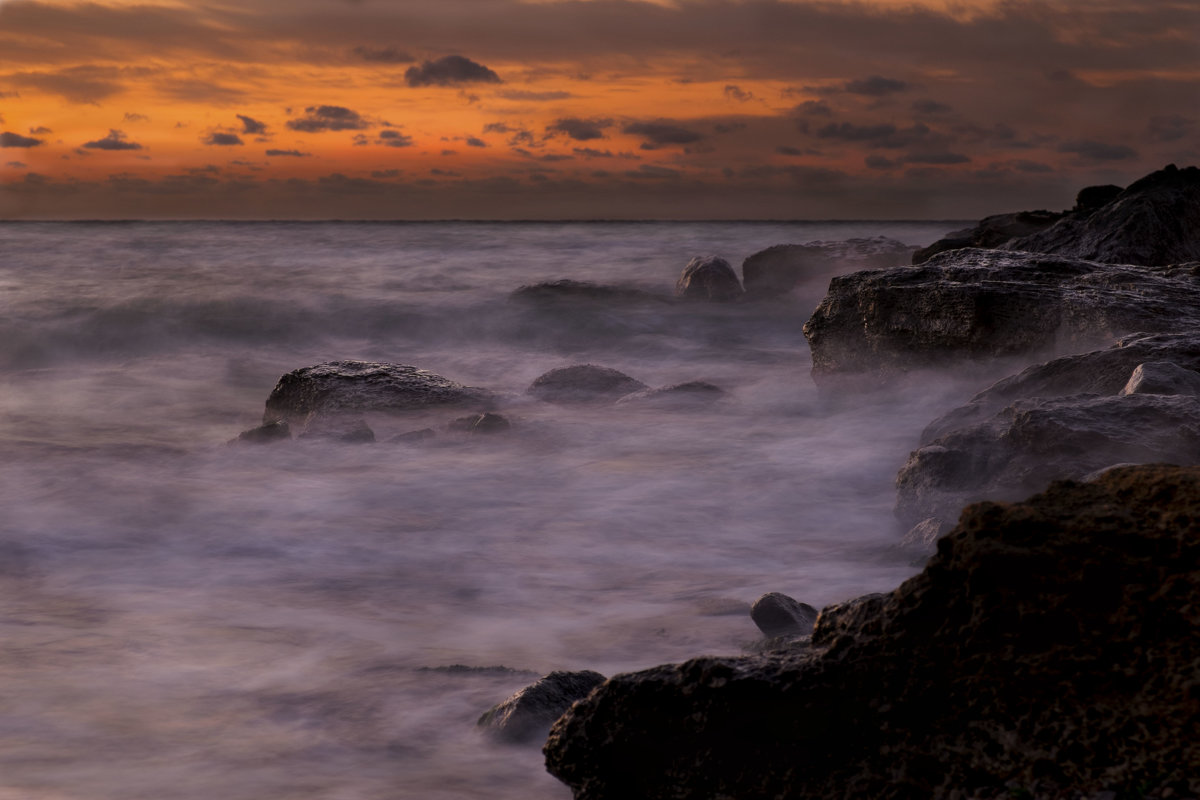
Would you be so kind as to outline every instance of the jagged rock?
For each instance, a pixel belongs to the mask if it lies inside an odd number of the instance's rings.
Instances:
[[[553,369],[534,380],[527,393],[546,402],[565,404],[612,402],[628,394],[648,388],[645,384],[617,370],[590,364]]]
[[[1091,484],[1058,483],[1022,504],[981,503],[966,509],[958,526],[942,540],[923,572],[894,591],[822,610],[810,649],[773,656],[709,657],[610,678],[556,721],[545,748],[547,769],[573,789],[576,800],[709,800],[716,797],[839,800],[1024,796],[1054,798],[1114,792],[1120,797],[1200,791],[1200,590],[1200,469],[1155,466],[1115,469]]]
[[[961,249],[939,254],[920,266],[859,272],[832,279],[828,293],[803,328],[813,355],[813,376],[817,381],[862,372],[885,378],[917,367],[942,366],[955,359],[985,359],[1021,355],[1037,355],[1065,348],[1086,349],[1136,331],[1164,332],[1188,330],[1200,326],[1200,265],[1189,264],[1163,268],[1108,264],[1034,253],[973,249]]]
[[[1115,263],[1147,265],[1163,265],[1200,260],[1200,169],[1193,167],[1179,169],[1172,164],[1137,181],[1095,210],[1069,214],[1045,230],[1014,238],[1000,246],[1006,249],[1053,253],[1076,258]]]
[[[467,404],[488,405],[495,399],[487,390],[466,386],[413,366],[359,361],[333,361],[295,370],[282,376],[266,402],[263,420],[265,425],[282,419],[293,424],[302,423],[315,411],[323,415],[347,412],[357,413],[369,411],[398,412]]]
[[[650,303],[659,304],[669,302],[670,298],[658,295],[633,287],[599,284],[592,282],[566,279],[522,286],[512,292],[510,296],[513,300],[536,302],[567,303],[585,302],[608,303]]]
[[[264,444],[291,439],[291,431],[287,422],[279,420],[244,431],[237,436],[235,442],[258,444]]]
[[[938,253],[961,248],[995,248],[1016,237],[1026,236],[1044,230],[1059,221],[1065,215],[1047,210],[1036,210],[994,215],[982,219],[976,226],[950,233],[943,238],[924,248],[917,249],[911,256],[912,264],[922,264]]]
[[[511,425],[507,418],[497,413],[489,412],[459,418],[451,422],[448,427],[454,431],[472,434],[492,434],[505,432],[511,429]]]
[[[692,258],[682,272],[676,284],[676,295],[682,298],[721,302],[733,300],[743,295],[743,290],[733,269],[727,261],[717,256],[707,256]]]
[[[789,293],[800,284],[817,280],[824,281],[832,271],[896,266],[909,262],[915,248],[893,239],[880,236],[868,238],[857,238],[841,241],[813,241],[803,244],[788,244],[776,245],[750,255],[742,263],[742,279],[746,294],[758,298],[773,297]]]
[[[604,682],[605,676],[593,671],[581,671],[577,672],[555,671],[543,677],[535,683],[520,690],[482,715],[476,724],[499,741],[517,744],[543,741],[552,723],[576,701],[584,697],[596,686]]]
[[[617,401],[617,405],[640,405],[680,410],[705,407],[723,398],[726,394],[724,390],[713,384],[703,381],[691,381],[668,386],[641,390],[624,396]]]
[[[817,609],[779,592],[769,592],[756,599],[751,609],[751,618],[766,637],[794,636],[807,636],[811,634],[818,615]]]
[[[1183,394],[1200,396],[1200,372],[1184,368],[1170,361],[1154,361],[1141,363],[1135,368],[1128,381],[1119,394],[1123,395],[1136,394]]]

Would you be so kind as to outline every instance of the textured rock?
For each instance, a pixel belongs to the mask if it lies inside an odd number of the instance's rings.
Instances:
[[[1141,363],[1135,368],[1128,381],[1119,394],[1123,395],[1136,394],[1183,394],[1200,396],[1200,372],[1184,368],[1170,361],[1154,361]]]
[[[291,432],[288,423],[280,420],[247,430],[239,434],[235,442],[258,444],[264,444],[291,439]]]
[[[1200,613],[1200,469],[1137,467],[1111,470],[1092,484],[1058,483],[1022,504],[983,503],[969,508],[921,573],[892,592],[822,610],[809,651],[774,657],[703,658],[611,678],[555,722],[545,749],[548,770],[573,788],[576,800],[700,800],[720,797],[822,800],[999,797],[1063,798],[1109,791],[1128,797],[1200,792]]]
[[[635,405],[680,410],[707,407],[726,396],[725,391],[716,385],[703,381],[692,381],[668,386],[641,390],[624,396],[617,401],[617,405]]]
[[[517,744],[543,741],[553,722],[576,701],[584,697],[595,687],[605,680],[604,675],[591,671],[570,672],[555,671],[517,692],[482,715],[476,724],[499,741]]]
[[[1200,264],[1157,268],[1107,264],[1033,253],[964,249],[939,254],[920,266],[854,273],[832,279],[828,293],[803,328],[812,350],[814,380],[863,372],[886,378],[917,367],[946,366],[948,361],[1050,353],[1056,349],[1086,349],[1133,332],[1183,331],[1200,325]]]
[[[803,244],[787,244],[777,245],[755,253],[745,259],[742,265],[742,279],[746,294],[758,298],[774,297],[789,293],[800,284],[819,280],[824,281],[833,270],[845,271],[868,268],[890,267],[908,263],[915,248],[893,239],[881,237],[857,238],[841,241],[813,241]]]
[[[984,218],[976,226],[950,233],[943,238],[924,248],[917,249],[912,255],[912,264],[922,264],[938,253],[961,248],[996,248],[1016,237],[1026,236],[1044,230],[1060,220],[1065,214],[1043,210],[1038,210],[995,215]]]
[[[811,634],[818,614],[816,609],[789,596],[776,592],[770,592],[759,597],[754,603],[751,609],[751,617],[762,633],[768,637],[791,636],[806,636]]]
[[[554,369],[536,378],[528,389],[529,394],[543,401],[562,404],[614,402],[625,395],[648,388],[645,384],[614,369],[588,364]]]
[[[733,269],[727,261],[717,256],[708,256],[692,258],[682,272],[676,284],[676,295],[682,298],[721,302],[737,299],[743,295],[743,290]]]
[[[304,439],[324,439],[340,441],[346,443],[374,443],[376,439],[374,432],[362,417],[354,414],[319,412],[313,412],[307,418],[298,437]]]
[[[487,390],[465,386],[414,366],[358,361],[334,361],[295,370],[282,376],[267,401],[263,419],[265,425],[280,420],[301,425],[314,411],[324,415],[349,412],[358,413],[369,411],[396,412],[469,404],[488,405],[494,400]]]

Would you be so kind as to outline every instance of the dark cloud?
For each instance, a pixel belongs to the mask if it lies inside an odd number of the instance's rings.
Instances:
[[[458,151],[453,149],[443,149],[440,154],[444,157],[450,156],[454,156],[458,154]]]
[[[95,104],[122,91],[123,87],[120,81],[121,69],[88,65],[81,65],[52,72],[35,71],[14,73],[6,76],[10,82],[29,88],[61,96],[72,103]]]
[[[201,139],[204,144],[215,146],[237,146],[244,145],[243,140],[237,135],[232,133],[214,132]]]
[[[371,177],[378,179],[390,179],[399,177],[402,175],[402,171],[398,169],[388,169],[384,170],[376,170],[371,172]]]
[[[501,90],[496,92],[496,96],[509,100],[533,102],[546,102],[567,99],[575,96],[571,93],[566,91],[547,91],[541,92],[521,90]]]
[[[311,153],[303,152],[297,150],[267,149],[264,154],[269,157],[306,157],[311,156]]]
[[[395,130],[386,129],[380,131],[376,143],[385,146],[398,148],[411,146],[415,143],[412,137]]]
[[[485,133],[501,133],[501,134],[513,132],[515,129],[503,122],[498,122],[494,123],[489,123],[484,126],[483,131]]]
[[[1154,141],[1161,142],[1177,141],[1192,135],[1197,123],[1196,119],[1176,115],[1152,116],[1147,127],[1148,136]]]
[[[116,129],[110,129],[109,133],[104,137],[100,139],[84,143],[81,147],[92,149],[97,149],[111,151],[138,150],[142,150],[142,145],[136,142],[128,141],[125,133]]]
[[[817,152],[810,148],[806,149],[797,148],[792,146],[780,146],[775,149],[778,154],[790,156],[804,156],[817,155]]]
[[[949,105],[928,99],[918,100],[913,102],[912,107],[913,111],[920,114],[934,114],[947,113],[953,110]]]
[[[738,85],[728,84],[724,86],[723,93],[726,98],[740,102],[746,102],[755,99],[754,93],[743,90]]]
[[[713,124],[713,131],[719,134],[727,134],[747,129],[747,124],[742,122],[719,122]]]
[[[661,166],[644,164],[636,170],[625,171],[624,175],[629,178],[642,179],[675,179],[681,176],[682,173],[678,170]]]
[[[914,164],[937,165],[950,165],[967,163],[972,160],[967,156],[962,154],[950,152],[929,152],[927,153],[914,153],[906,155],[903,160],[905,163]]]
[[[332,131],[355,130],[365,129],[370,126],[356,111],[340,106],[321,105],[306,107],[305,116],[300,118],[289,120],[286,124],[289,129],[309,133]]]
[[[21,169],[27,168],[27,165],[25,163],[18,161],[10,161],[6,162],[6,166],[14,168]]]
[[[795,113],[806,116],[828,116],[832,115],[832,110],[828,104],[822,100],[808,100],[795,107]]]
[[[265,134],[267,130],[267,125],[246,115],[238,114],[236,116],[241,122],[243,126],[242,134],[257,135]]]
[[[906,82],[877,75],[863,79],[847,81],[841,89],[848,93],[876,97],[880,97],[906,90],[909,86]]]
[[[608,149],[603,151],[592,148],[573,148],[573,153],[580,156],[594,158],[619,158],[633,160],[640,160],[641,157],[629,152],[622,152],[614,153]]]
[[[4,132],[0,134],[0,147],[5,148],[31,148],[43,144],[43,140],[30,137],[23,136],[14,132]]]
[[[611,127],[614,122],[610,119],[560,118],[546,127],[547,134],[563,134],[576,141],[587,141],[604,138],[604,129]]]
[[[1137,152],[1128,146],[1106,143],[1088,139],[1064,142],[1057,148],[1059,152],[1078,155],[1083,158],[1096,161],[1114,161],[1131,159],[1137,157]]]
[[[864,161],[866,166],[871,169],[882,170],[886,170],[893,169],[899,166],[901,162],[876,154],[869,154]]]
[[[147,122],[151,119],[148,116],[134,112],[125,112],[123,118],[123,122],[132,123]]]
[[[465,141],[468,146],[472,147],[481,148],[485,148],[488,146],[486,142],[476,137],[467,137]]]
[[[1017,171],[1025,173],[1049,173],[1054,172],[1053,168],[1043,163],[1029,160],[1019,159],[1008,162],[1008,166]]]
[[[420,66],[410,67],[405,73],[405,81],[410,87],[433,86],[447,86],[474,83],[502,83],[500,77],[493,71],[485,66],[460,55],[451,55],[435,60],[422,62]]]
[[[818,138],[854,143],[864,143],[872,146],[892,149],[905,147],[915,144],[923,144],[927,147],[937,143],[939,137],[935,136],[929,127],[920,122],[902,130],[891,124],[859,125],[844,122],[842,123],[830,123],[817,130],[816,134]]]
[[[687,144],[698,142],[705,138],[701,133],[664,121],[630,123],[621,130],[625,133],[644,137],[642,149],[656,149],[661,146]]]
[[[210,80],[172,78],[159,81],[154,87],[160,94],[173,100],[222,106],[234,105],[243,101],[246,94],[244,90],[230,86],[223,85]]]
[[[47,127],[43,126],[37,126],[29,128],[29,133],[34,136],[43,135],[49,134],[53,132],[52,130]]]
[[[399,50],[392,46],[381,48],[375,48],[364,46],[355,46],[351,52],[365,61],[390,64],[411,63],[417,60],[406,52]]]

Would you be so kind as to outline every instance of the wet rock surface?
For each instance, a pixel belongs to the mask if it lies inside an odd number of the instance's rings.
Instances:
[[[544,739],[553,722],[575,702],[584,697],[595,687],[605,680],[605,676],[593,671],[581,671],[577,672],[555,671],[517,692],[482,715],[476,724],[496,740],[512,744],[535,743]]]
[[[469,387],[417,367],[397,364],[345,360],[324,363],[295,370],[282,376],[267,400],[263,418],[264,425],[281,420],[300,426],[315,412],[326,416],[341,413],[359,413],[368,411],[397,412],[420,410],[441,406],[490,405],[494,397],[485,389]]]
[[[704,381],[690,381],[683,383],[662,387],[644,389],[624,396],[617,401],[617,405],[625,406],[630,405],[683,410],[707,407],[727,396],[726,392],[714,384]]]
[[[622,397],[648,388],[645,384],[615,369],[591,364],[583,364],[553,369],[534,380],[527,393],[546,402],[562,404],[580,404],[614,402]]]
[[[782,593],[770,592],[759,597],[751,607],[751,617],[762,633],[768,637],[791,636],[806,636],[811,634],[818,615],[817,609]]]
[[[889,594],[869,596],[821,611],[811,650],[768,657],[702,658],[611,678],[556,722],[545,748],[548,770],[573,788],[577,800],[738,797],[845,798],[1039,797],[1196,795],[1200,787],[1200,636],[1200,532],[1200,469],[1144,465],[1114,469],[1089,484],[1062,482],[1020,504],[983,503],[969,507],[921,573]]]
[[[705,256],[692,258],[682,272],[676,284],[676,296],[686,299],[719,302],[726,302],[740,298],[743,294],[743,289],[733,269],[727,260],[716,256]]]
[[[742,265],[742,280],[747,297],[767,298],[785,295],[802,285],[825,279],[832,268],[839,267],[844,271],[897,266],[908,263],[916,249],[897,240],[882,236],[867,238],[857,238],[841,241],[814,241],[803,244],[786,244],[776,245],[755,253],[745,259]]]

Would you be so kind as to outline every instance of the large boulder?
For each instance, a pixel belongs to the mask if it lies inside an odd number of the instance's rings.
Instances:
[[[676,283],[676,294],[679,298],[719,302],[726,302],[740,298],[743,294],[743,289],[731,265],[724,259],[717,256],[699,256],[691,259],[682,272]]]
[[[395,412],[422,410],[440,406],[490,405],[495,398],[487,390],[463,385],[417,367],[397,364],[344,360],[324,363],[295,370],[282,376],[267,400],[263,418],[264,426],[282,420],[302,429],[313,415],[325,417],[347,413],[352,414],[370,411]]]
[[[602,674],[588,670],[576,672],[560,671],[551,672],[534,683],[520,690],[487,711],[479,718],[477,725],[497,741],[514,744],[540,742],[544,740],[552,724],[576,701],[583,698],[594,688],[606,679]]]
[[[742,280],[747,296],[758,298],[768,298],[784,295],[805,284],[825,281],[831,272],[895,266],[908,263],[915,248],[888,237],[878,236],[869,238],[855,238],[839,241],[813,241],[803,244],[786,244],[776,245],[748,256],[742,263]]]
[[[647,385],[615,369],[589,364],[585,364],[553,369],[535,379],[527,391],[530,395],[547,402],[563,404],[610,403],[634,392],[647,389]]]
[[[1027,236],[1046,229],[1063,218],[1064,213],[1045,210],[1037,210],[993,215],[983,219],[973,227],[953,232],[924,248],[916,249],[911,258],[912,264],[922,264],[938,253],[961,248],[996,248],[1017,237]]]
[[[803,328],[813,356],[813,377],[817,380],[856,373],[886,376],[921,367],[942,366],[954,360],[1052,354],[1055,349],[1084,350],[1136,331],[1161,332],[1188,330],[1200,323],[1200,264],[1154,267],[1109,264],[1037,253],[976,249],[962,249],[941,253],[920,266],[860,272],[834,278],[824,299]]]
[[[1160,466],[1116,469],[1090,484],[1058,483],[1022,504],[982,503],[969,508],[923,571],[894,591],[822,610],[809,650],[774,656],[709,657],[610,678],[556,722],[545,748],[548,770],[573,789],[576,800],[706,800],[717,797],[831,800],[992,797],[1196,796],[1200,787],[1200,538],[1200,470]]]

